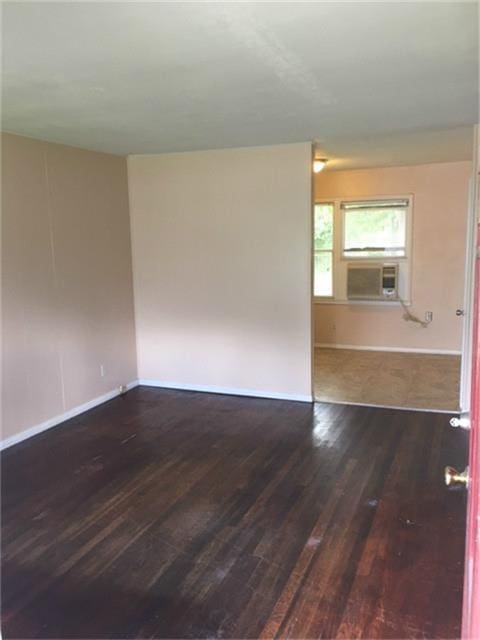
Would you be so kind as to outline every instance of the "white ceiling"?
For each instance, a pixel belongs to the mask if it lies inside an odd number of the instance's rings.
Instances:
[[[476,2],[258,2],[247,3],[173,2],[83,2],[79,3],[3,2],[3,129],[34,137],[116,154],[168,152],[313,140],[339,167],[462,159],[470,156],[471,125],[478,121],[478,7]]]

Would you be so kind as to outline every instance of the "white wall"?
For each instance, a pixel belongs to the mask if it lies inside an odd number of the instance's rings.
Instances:
[[[311,147],[309,143],[162,155],[128,157],[128,164],[139,378],[173,386],[202,388],[308,399],[311,394]]]

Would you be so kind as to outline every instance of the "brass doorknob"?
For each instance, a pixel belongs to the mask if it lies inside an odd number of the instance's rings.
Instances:
[[[448,486],[463,485],[468,488],[469,475],[468,474],[469,470],[467,466],[463,472],[456,471],[456,469],[450,466],[445,466],[445,484]]]

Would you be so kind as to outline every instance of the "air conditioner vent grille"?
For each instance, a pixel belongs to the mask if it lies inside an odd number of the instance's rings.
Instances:
[[[398,264],[386,264],[361,264],[351,263],[347,265],[347,295],[348,299],[368,300],[373,300],[398,299]]]
[[[378,295],[380,294],[381,274],[380,270],[374,267],[370,268],[365,267],[360,269],[359,268],[349,269],[348,276],[348,296],[351,297]]]

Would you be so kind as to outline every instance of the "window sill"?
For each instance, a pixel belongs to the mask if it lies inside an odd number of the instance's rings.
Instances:
[[[314,297],[313,303],[317,305],[332,305],[355,306],[378,306],[397,307],[401,307],[401,302],[397,300],[338,300],[331,298],[326,298]],[[404,301],[405,306],[411,306],[411,301]]]
[[[400,256],[345,256],[342,252],[339,257],[341,262],[354,262],[377,263],[383,263],[387,264],[398,263],[408,263],[409,259],[408,255]]]

